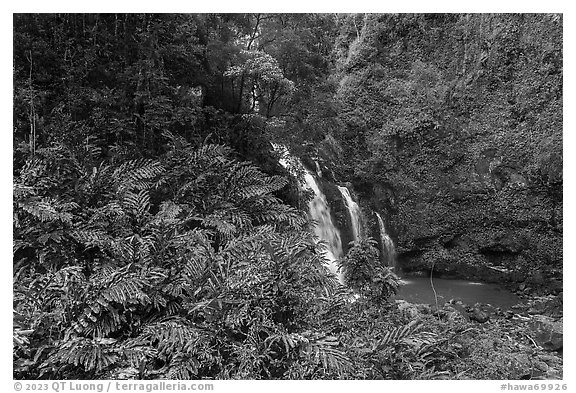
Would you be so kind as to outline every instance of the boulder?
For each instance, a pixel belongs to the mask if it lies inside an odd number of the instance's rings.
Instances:
[[[408,318],[410,319],[414,319],[418,316],[419,312],[418,306],[403,300],[396,300],[396,303],[399,311],[403,314]]]
[[[450,322],[457,322],[461,323],[466,322],[466,318],[462,315],[463,308],[458,306],[459,305],[450,306],[452,305],[445,305],[443,309],[445,313],[445,319]]]
[[[563,290],[563,280],[559,279],[551,279],[548,284],[548,287],[550,291],[554,294],[558,294],[562,292]]]
[[[532,319],[529,325],[532,332],[533,338],[540,346],[549,351],[556,351],[563,348],[563,320],[556,321],[552,318],[540,315],[532,316]]]
[[[544,284],[545,280],[545,278],[542,272],[538,271],[534,271],[530,276],[527,281],[531,284],[536,285],[540,285]]]
[[[484,323],[488,321],[489,319],[489,315],[487,312],[483,311],[476,307],[474,307],[470,313],[469,311],[469,316],[470,320],[472,320],[476,321],[480,323]]]

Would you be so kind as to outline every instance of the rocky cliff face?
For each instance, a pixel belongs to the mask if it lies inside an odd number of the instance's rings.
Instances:
[[[337,137],[350,153],[342,160],[340,175],[352,180],[356,189],[376,207],[385,208],[391,219],[401,265],[407,270],[433,270],[446,274],[515,283],[516,287],[561,292],[562,255],[562,18],[554,15],[452,15],[383,16],[369,15],[364,17],[360,34],[351,34],[343,24],[340,39],[340,86],[338,92],[344,126]]]
[[[416,198],[402,198],[397,205],[398,212],[395,216],[400,235],[398,239],[401,263],[408,270],[431,269],[433,264],[436,271],[454,275],[500,281],[504,279],[534,287],[547,283],[555,291],[562,289],[558,282],[561,278],[562,256],[562,219],[562,198],[549,191],[530,183],[514,170],[509,178],[501,178],[503,157],[492,158],[488,165],[484,165],[488,159],[483,156],[476,160],[470,160],[469,177],[465,182],[455,184],[435,182],[421,184],[430,194],[418,193]]]

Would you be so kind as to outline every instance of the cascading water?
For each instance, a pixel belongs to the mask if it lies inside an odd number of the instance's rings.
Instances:
[[[325,196],[320,189],[316,181],[311,173],[306,170],[305,177],[305,181],[308,188],[313,190],[315,194],[314,199],[309,202],[309,212],[312,219],[316,221],[316,225],[314,229],[315,234],[328,245],[325,255],[329,262],[327,265],[330,271],[336,275],[341,283],[344,283],[343,274],[338,271],[336,260],[342,256],[342,247],[340,233],[332,221],[331,213]]]
[[[350,216],[352,225],[354,239],[355,241],[359,240],[362,234],[361,211],[357,203],[353,200],[351,195],[347,187],[337,186],[344,200]]]
[[[309,215],[316,223],[314,230],[316,236],[327,245],[324,254],[327,264],[328,269],[337,277],[340,283],[344,284],[343,274],[338,271],[337,258],[341,257],[343,253],[340,232],[334,224],[326,197],[321,190],[312,173],[301,164],[300,160],[294,158],[290,156],[288,150],[284,146],[273,144],[274,149],[283,155],[278,162],[291,172],[297,172],[290,166],[295,165],[304,172],[305,187],[314,192],[314,198],[309,203]]]
[[[382,247],[385,254],[385,258],[387,263],[387,266],[393,268],[396,270],[395,260],[396,262],[395,252],[395,248],[394,244],[392,240],[387,233],[384,222],[382,218],[377,211],[376,214],[378,221],[380,233]]]
[[[320,166],[318,162],[319,161],[314,161],[315,163],[316,168],[316,172],[319,178],[323,177],[322,176],[322,171]]]

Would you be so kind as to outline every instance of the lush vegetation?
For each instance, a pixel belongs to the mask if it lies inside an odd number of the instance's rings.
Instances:
[[[479,278],[492,279],[486,266],[498,266],[513,272],[515,281],[536,288],[561,279],[562,252],[562,18],[558,15],[480,14],[476,15],[439,14],[435,15],[360,15],[349,18],[340,30],[336,47],[339,55],[336,69],[340,82],[337,92],[342,126],[337,131],[337,139],[345,146],[342,160],[337,167],[375,206],[388,212],[396,230],[400,256],[404,265],[415,270],[430,269],[433,262],[437,271],[469,273]]]
[[[341,286],[324,265],[322,245],[316,243],[304,210],[307,199],[298,191],[297,182],[279,164],[271,142],[284,143],[297,154],[318,155],[341,164],[336,171],[373,197],[365,183],[384,184],[411,193],[420,183],[402,171],[415,170],[420,158],[400,164],[402,157],[389,150],[389,138],[421,140],[422,153],[460,154],[453,147],[464,142],[456,136],[434,136],[439,128],[448,135],[448,120],[457,111],[475,112],[484,92],[454,86],[448,95],[449,84],[470,75],[470,70],[450,82],[438,67],[425,60],[434,57],[438,63],[453,54],[425,52],[423,61],[394,56],[422,50],[397,48],[418,41],[401,32],[449,31],[469,16],[454,16],[447,24],[428,16],[387,17],[393,24],[358,15],[153,15],[147,14],[59,15],[14,15],[13,239],[14,321],[14,377],[26,379],[157,378],[293,379],[512,378],[531,376],[535,355],[529,340],[519,331],[513,339],[496,324],[485,328],[442,310],[402,310],[390,299],[399,286],[398,278],[379,261],[379,252],[370,238],[354,243],[340,263],[349,286]],[[537,133],[538,150],[518,150],[545,195],[553,195],[560,212],[555,221],[561,232],[561,181],[552,164],[561,165],[557,150],[562,135],[555,131],[544,140]],[[540,123],[539,133],[557,116],[558,102],[523,91],[526,102],[514,103],[519,115]],[[553,46],[539,61],[546,76],[534,82],[557,96],[562,60]],[[505,78],[504,59],[493,59],[481,78]],[[407,216],[409,201],[401,200],[398,216],[408,226],[420,217]],[[469,94],[448,111],[445,100],[457,101],[456,90]],[[513,137],[524,140],[527,128],[518,127]],[[501,368],[485,354],[496,350]],[[442,148],[425,145],[430,138],[443,142]],[[542,36],[549,31],[546,19],[540,20]],[[541,247],[540,252],[556,262],[556,255]],[[385,60],[397,64],[388,68],[377,64]],[[387,54],[371,46],[382,42]],[[387,101],[393,109],[379,111]],[[500,134],[511,146],[515,140]],[[428,215],[444,214],[432,208]],[[403,72],[394,67],[409,64]],[[520,88],[513,78],[510,88]]]

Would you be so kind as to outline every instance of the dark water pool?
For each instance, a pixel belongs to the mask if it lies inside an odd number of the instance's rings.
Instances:
[[[504,310],[508,309],[512,306],[520,302],[520,299],[513,293],[495,284],[491,284],[452,279],[433,278],[434,287],[438,296],[438,303],[441,305],[452,299],[459,300],[468,305],[473,305],[477,303],[490,304],[495,307],[499,307]],[[400,288],[399,292],[396,296],[396,299],[402,299],[412,303],[436,304],[429,277],[411,277],[402,279],[403,284]]]

